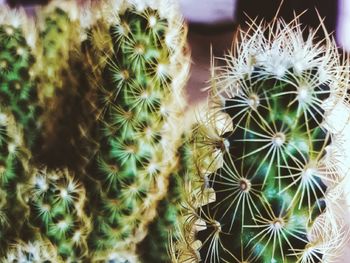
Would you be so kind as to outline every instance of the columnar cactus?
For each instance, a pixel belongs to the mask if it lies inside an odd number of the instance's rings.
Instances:
[[[201,156],[199,173],[202,183],[200,197],[196,202],[197,208],[188,219],[197,235],[190,233],[185,237],[189,250],[196,252],[194,239],[201,242],[199,253],[188,254],[193,261],[216,262],[333,262],[346,238],[334,207],[340,195],[340,183],[345,175],[339,156],[350,151],[341,145],[341,129],[332,124],[340,116],[334,113],[339,104],[348,107],[345,97],[348,80],[345,65],[341,65],[334,40],[327,38],[318,42],[314,39],[315,32],[311,30],[305,40],[297,19],[289,24],[280,19],[268,24],[253,24],[248,32],[241,32],[241,38],[232,54],[224,58],[225,66],[217,68],[219,74],[213,77],[209,118],[197,131],[197,148],[206,151],[208,155]],[[203,157],[213,159],[203,168]]]
[[[184,53],[184,28],[172,1],[124,1],[118,2],[108,1],[107,5],[101,7],[101,16],[97,15],[87,32],[88,37],[85,45],[90,55],[99,101],[97,105],[99,150],[91,166],[90,172],[92,182],[89,186],[98,186],[95,190],[89,189],[95,202],[94,230],[90,240],[91,247],[104,258],[106,253],[125,249],[125,247],[138,242],[145,234],[145,226],[155,215],[157,202],[163,197],[167,190],[168,181],[177,142],[180,135],[173,126],[178,115],[183,110],[184,100],[182,96],[182,90],[188,69],[188,60]]]
[[[34,143],[38,127],[37,126],[36,119],[40,111],[37,101],[37,92],[33,72],[35,59],[33,55],[33,51],[36,41],[36,32],[32,21],[26,18],[25,13],[21,10],[12,10],[2,5],[0,13],[0,47],[1,51],[0,58],[0,101],[2,106],[10,109],[16,120],[21,126],[26,134],[25,141],[29,148]]]
[[[89,219],[85,213],[85,207],[86,195],[84,187],[66,170],[60,171],[49,171],[45,170],[35,171],[30,183],[31,194],[30,192],[29,203],[31,212],[30,223],[35,227],[39,227],[42,234],[46,236],[51,242],[57,246],[58,253],[62,258],[68,262],[76,262],[83,259],[87,256],[87,239],[90,229],[90,224]]]

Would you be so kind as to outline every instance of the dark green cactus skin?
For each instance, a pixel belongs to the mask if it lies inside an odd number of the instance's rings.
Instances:
[[[22,151],[13,137],[17,136],[16,131],[11,126],[15,124],[10,121],[9,117],[5,117],[8,119],[0,124],[0,130],[0,201],[0,257],[5,252],[7,247],[14,239],[19,237],[27,212],[27,207],[21,196],[21,192],[20,185],[24,183],[26,179],[26,172],[24,166],[24,161],[28,159],[28,156]],[[1,112],[1,118],[6,115],[7,116],[11,116]]]
[[[114,24],[110,26],[109,33],[113,47],[113,54],[108,57],[107,65],[102,71],[103,82],[99,91],[100,103],[97,108],[101,109],[98,131],[100,147],[90,171],[94,181],[99,182],[101,189],[97,191],[100,197],[95,206],[99,208],[94,219],[94,229],[91,239],[91,245],[98,250],[110,249],[117,243],[131,236],[144,218],[141,216],[145,201],[149,192],[154,191],[155,181],[160,174],[159,167],[152,168],[152,163],[160,164],[162,159],[161,131],[167,117],[161,110],[171,94],[170,86],[172,78],[167,74],[157,70],[157,65],[163,64],[169,64],[169,55],[170,51],[164,42],[167,21],[160,20],[156,11],[147,9],[141,13],[129,9],[122,15],[120,24]],[[152,14],[158,19],[155,27],[150,27],[146,18]],[[120,35],[121,28],[126,32],[126,36]],[[97,185],[93,183],[89,185]]]
[[[88,222],[84,212],[84,203],[85,193],[77,182],[66,172],[57,171],[47,173],[47,171],[35,174],[34,182],[32,188],[32,193],[29,201],[31,213],[29,222],[34,227],[40,228],[42,235],[47,237],[57,248],[58,254],[65,260],[72,262],[80,262],[87,254],[86,240]]]
[[[190,142],[184,136],[182,137],[183,145],[179,148],[177,156],[179,157],[179,161],[176,172],[171,175],[168,188],[169,189],[165,198],[159,202],[157,210],[157,218],[148,226],[148,233],[146,237],[138,246],[138,252],[141,262],[171,262],[169,247],[171,242],[175,243],[179,238],[179,227],[181,224],[181,220],[185,210],[186,196],[183,188],[187,181],[191,180],[191,178],[195,171],[193,151]]]
[[[207,229],[199,232],[197,237],[204,243],[200,251],[202,262],[295,262],[299,259],[294,253],[305,248],[308,243],[307,230],[317,216],[326,208],[322,199],[327,188],[316,171],[312,169],[312,162],[318,162],[325,153],[325,148],[330,142],[330,135],[320,127],[323,117],[323,111],[314,101],[318,99],[323,100],[329,96],[329,89],[326,82],[318,86],[312,94],[294,93],[295,87],[286,81],[269,76],[265,78],[259,77],[263,69],[255,68],[251,76],[244,76],[241,81],[243,87],[236,97],[226,97],[222,111],[229,115],[233,123],[233,131],[222,134],[222,144],[218,144],[218,148],[222,149],[224,163],[222,167],[208,176],[209,186],[214,188],[217,199],[201,208],[202,217],[207,223]],[[317,68],[303,73],[307,77],[318,76]],[[320,260],[315,257],[313,263]],[[212,242],[217,241],[217,248]],[[309,100],[312,95],[313,101]]]
[[[23,128],[26,135],[25,138],[27,146],[30,147],[34,144],[36,138],[38,127],[36,120],[41,110],[37,102],[37,92],[35,83],[31,77],[31,73],[35,59],[30,48],[27,43],[24,37],[23,32],[20,28],[15,28],[9,25],[0,25],[0,47],[1,51],[0,58],[0,97],[1,105],[10,109],[18,122]]]

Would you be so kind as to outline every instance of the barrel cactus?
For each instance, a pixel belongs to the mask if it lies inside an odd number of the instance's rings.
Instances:
[[[349,81],[346,72],[346,64],[341,61],[334,40],[329,37],[316,42],[315,31],[310,29],[306,37],[297,19],[290,23],[277,19],[270,23],[252,24],[247,31],[242,31],[233,52],[224,58],[225,66],[215,68],[211,88],[209,112],[197,131],[196,138],[197,148],[205,154],[199,154],[198,174],[201,181],[199,194],[193,204],[197,208],[188,216],[187,233],[180,242],[187,243],[183,252],[187,261],[220,262],[333,262],[346,240],[346,233],[336,208],[341,197],[342,183],[349,165],[341,161],[341,155],[348,155],[349,151],[342,143],[343,129],[335,124],[342,115],[337,108],[347,109],[346,89]],[[209,158],[212,162],[203,162]]]
[[[129,252],[135,249],[134,244],[138,243],[145,236],[146,226],[155,216],[158,201],[166,194],[169,174],[171,173],[177,144],[180,134],[174,127],[177,117],[182,113],[185,102],[182,96],[182,89],[187,76],[188,60],[184,52],[185,32],[174,3],[170,1],[107,1],[99,7],[100,13],[95,12],[93,22],[87,23],[86,19],[81,23],[87,25],[87,37],[84,46],[93,69],[92,73],[99,100],[95,106],[98,125],[96,135],[100,146],[89,169],[92,182],[88,184],[88,193],[94,193],[91,197],[91,205],[95,207],[94,226],[89,245],[96,251],[96,258],[104,258],[108,255],[125,250]]]

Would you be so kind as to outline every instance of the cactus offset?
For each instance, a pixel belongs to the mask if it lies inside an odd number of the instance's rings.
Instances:
[[[180,135],[172,125],[178,114],[182,112],[184,101],[181,95],[188,68],[188,60],[184,54],[184,35],[182,22],[174,12],[166,12],[165,8],[174,8],[170,1],[155,1],[152,5],[146,1],[137,1],[133,5],[127,1],[116,4],[111,1],[109,5],[102,7],[102,14],[89,28],[86,46],[90,53],[94,69],[94,74],[100,100],[96,106],[98,110],[98,129],[100,148],[91,167],[91,177],[94,182],[99,182],[99,188],[94,190],[101,196],[95,205],[98,209],[94,224],[94,231],[91,237],[91,246],[101,255],[124,249],[142,239],[145,234],[145,226],[155,215],[157,202],[165,195],[177,142]],[[129,247],[129,252],[134,249]]]
[[[342,151],[337,132],[332,125],[333,121],[337,116],[332,113],[336,105],[341,104],[348,107],[344,97],[348,80],[340,61],[334,41],[328,38],[320,42],[314,42],[314,31],[310,30],[305,41],[297,19],[288,25],[282,19],[269,24],[252,25],[249,32],[241,32],[241,41],[237,44],[234,55],[229,55],[224,59],[226,66],[218,68],[219,74],[213,78],[209,119],[199,130],[197,137],[198,148],[206,150],[213,160],[207,168],[201,171],[204,191],[199,195],[198,208],[192,216],[191,224],[198,232],[195,237],[188,235],[187,240],[198,239],[201,243],[199,251],[200,259],[206,262],[330,262],[336,257],[346,238],[336,212],[333,208],[337,200],[336,193],[342,188],[338,186],[344,175],[337,156]],[[192,253],[191,259],[198,262],[197,254]],[[189,250],[196,250],[188,246]]]

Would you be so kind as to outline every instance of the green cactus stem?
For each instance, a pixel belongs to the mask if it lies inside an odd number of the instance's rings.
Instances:
[[[95,208],[94,230],[90,239],[91,248],[103,256],[114,251],[133,250],[133,246],[145,236],[147,225],[156,214],[157,203],[166,194],[169,176],[174,165],[173,159],[180,134],[174,127],[176,118],[182,113],[185,102],[182,95],[182,91],[188,70],[188,60],[184,52],[184,41],[185,35],[183,25],[176,12],[165,12],[164,7],[175,10],[172,1],[155,1],[153,6],[146,1],[137,1],[133,4],[127,0],[117,4],[111,2],[107,5],[101,7],[101,13],[88,29],[85,45],[90,54],[99,100],[96,106],[100,147],[91,166],[90,172],[92,181],[89,185],[98,187],[87,191],[100,197],[93,200]]]

